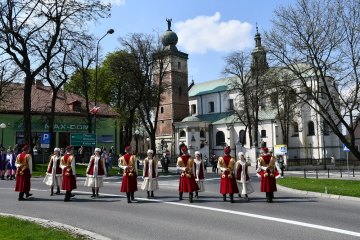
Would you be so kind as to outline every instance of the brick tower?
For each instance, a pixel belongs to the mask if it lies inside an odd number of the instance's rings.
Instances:
[[[169,86],[169,90],[163,95],[163,100],[160,105],[160,110],[158,118],[156,137],[156,149],[160,148],[160,143],[162,143],[162,150],[164,150],[166,145],[168,150],[171,152],[172,157],[174,153],[174,130],[173,123],[181,121],[186,117],[189,116],[188,84],[188,65],[187,67],[188,54],[179,51],[176,46],[178,39],[177,34],[171,30],[171,20],[168,20],[168,30],[162,35],[161,40],[164,47],[164,51],[167,51],[167,66],[163,80],[165,84]]]

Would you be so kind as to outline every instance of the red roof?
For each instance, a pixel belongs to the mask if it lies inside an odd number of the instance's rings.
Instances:
[[[86,107],[86,102],[84,97],[68,92],[61,90],[59,90],[57,95],[55,107],[55,113],[58,115],[74,115],[83,116],[87,114]],[[13,90],[8,91],[4,91],[4,95],[3,100],[0,100],[0,112],[15,113],[22,113],[23,111],[24,84],[17,83],[13,83],[6,87]],[[50,86],[46,86],[39,84],[38,86],[34,85],[32,86],[31,107],[33,114],[37,114],[50,113],[51,102],[52,96],[52,91]],[[96,116],[103,117],[115,117],[119,114],[114,110],[107,104],[98,102],[97,105],[100,108]],[[89,111],[94,107],[94,101],[89,100]]]

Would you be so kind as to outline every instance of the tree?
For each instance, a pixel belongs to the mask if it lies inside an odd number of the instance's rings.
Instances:
[[[7,103],[7,102],[11,101],[11,94],[13,90],[15,90],[12,84],[14,81],[18,80],[19,69],[13,68],[12,67],[10,62],[11,61],[5,60],[0,63],[0,108],[1,110],[2,105]]]
[[[296,91],[297,98],[306,104],[322,122],[326,123],[334,134],[347,146],[357,159],[360,159],[360,153],[355,146],[355,130],[359,123],[359,113],[360,103],[358,98],[360,87],[359,75],[360,49],[359,33],[360,17],[358,10],[358,2],[350,0],[339,1],[335,0],[297,0],[295,6],[281,6],[274,11],[273,26],[270,32],[265,32],[268,51],[277,63],[292,73],[295,85],[292,89]],[[348,132],[349,141],[345,138],[342,127]]]
[[[45,67],[49,65],[52,59],[61,52],[62,41],[70,41],[81,38],[84,28],[86,22],[109,16],[109,12],[111,5],[104,5],[100,1],[94,0],[83,1],[79,0],[65,1],[67,0],[50,0],[46,1],[36,0],[24,0],[22,1],[10,0],[0,2],[0,49],[9,56],[15,65],[25,74],[24,101],[24,127],[25,139],[32,146],[31,135],[31,91],[33,82],[35,78]]]

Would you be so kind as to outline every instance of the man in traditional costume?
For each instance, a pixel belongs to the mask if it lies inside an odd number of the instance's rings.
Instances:
[[[75,158],[73,154],[72,156],[73,150],[72,146],[67,146],[65,155],[61,158],[60,162],[60,166],[63,171],[62,191],[63,190],[67,191],[66,192],[64,202],[67,202],[72,201],[71,198],[76,196],[72,194],[71,193],[72,190],[77,188],[76,181]]]
[[[105,158],[100,156],[101,149],[99,148],[95,148],[95,155],[91,156],[86,172],[86,180],[84,186],[91,187],[92,187],[92,194],[91,199],[99,198],[99,188],[104,186],[103,185],[103,178],[106,177],[107,172],[106,171],[105,162]],[[96,195],[95,193],[96,190]]]
[[[235,174],[235,166],[236,160],[230,156],[231,150],[229,146],[225,148],[225,154],[224,156],[219,158],[218,163],[218,168],[220,168],[221,172],[220,189],[220,193],[223,194],[223,201],[226,201],[226,194],[230,193],[230,199],[231,203],[234,203],[234,193],[239,193],[239,192],[236,181]]]
[[[132,150],[130,146],[129,146],[125,148],[126,154],[122,156],[119,163],[119,167],[124,170],[123,171],[123,178],[120,192],[126,192],[127,196],[127,200],[129,204],[130,203],[135,200],[134,196],[134,192],[137,191],[137,174],[138,168],[137,170],[136,156],[132,154]]]
[[[58,186],[57,187],[57,191],[55,193],[56,194],[60,194],[60,183],[61,185],[63,180],[62,177],[62,170],[60,166],[60,157],[61,159],[60,152],[60,148],[55,148],[54,150],[54,154],[51,158],[47,169],[46,175],[43,181],[46,185],[51,186],[51,195],[49,196],[53,196],[54,194],[54,185]]]
[[[30,191],[30,179],[32,176],[32,157],[30,153],[30,147],[26,144],[23,148],[23,152],[17,156],[16,163],[17,173],[16,171],[17,178],[16,176],[15,192],[19,192],[19,196],[18,200],[20,201],[27,200],[28,196],[29,197],[33,195],[29,193]],[[26,200],[24,197],[24,192],[26,196]]]
[[[200,192],[204,192],[205,190],[204,184],[205,176],[205,169],[203,160],[201,159],[200,152],[196,150],[195,155],[194,165],[195,167],[195,180],[199,188],[199,190],[195,192],[195,198],[197,199],[199,198],[198,193]]]
[[[6,162],[6,154],[4,152],[5,149],[2,146],[0,150],[1,151],[0,156],[0,171],[1,179],[4,180],[5,180],[4,174],[5,176]]]
[[[244,153],[243,152],[239,152],[238,157],[239,158],[236,164],[236,180],[238,185],[239,191],[239,196],[241,199],[241,194],[244,194],[245,196],[246,201],[249,201],[248,194],[250,194],[254,192],[254,190],[251,183],[251,180],[248,174],[248,166],[244,157]]]
[[[187,146],[185,146],[181,149],[183,154],[182,156],[178,158],[177,163],[177,169],[180,170],[179,194],[179,200],[182,200],[182,197],[184,192],[189,192],[189,200],[192,204],[193,200],[193,193],[194,191],[198,191],[199,189],[198,185],[196,183],[194,175],[195,175],[195,171],[194,160],[189,154],[189,152]]]
[[[275,169],[274,170],[275,164],[275,158],[268,154],[268,148],[264,147],[263,150],[264,154],[262,157],[258,158],[259,165],[257,171],[258,175],[260,175],[261,179],[261,184],[260,188],[261,192],[266,192],[266,196],[267,202],[271,203],[273,199],[273,192],[277,190],[276,186]]]
[[[144,159],[144,163],[143,176],[144,181],[141,188],[142,190],[147,191],[147,198],[150,198],[150,191],[151,193],[151,197],[154,197],[154,193],[152,193],[158,189],[159,189],[158,180],[158,163],[157,159],[153,156],[153,150],[149,149],[147,152],[148,157]]]

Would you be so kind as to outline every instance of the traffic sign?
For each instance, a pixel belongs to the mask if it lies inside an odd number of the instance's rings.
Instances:
[[[96,134],[92,134],[90,133],[86,134],[80,133],[71,133],[70,140],[70,145],[75,146],[96,146],[96,142],[97,138]]]
[[[285,145],[275,145],[274,148],[275,149],[274,154],[277,155],[283,155],[287,153],[287,146]]]
[[[167,157],[168,156],[170,156],[170,151],[168,149],[166,152]]]
[[[41,138],[41,148],[49,148],[50,146],[51,134],[49,133],[42,133]]]
[[[343,151],[346,152],[350,152],[350,150],[345,146],[347,145],[343,144]]]

